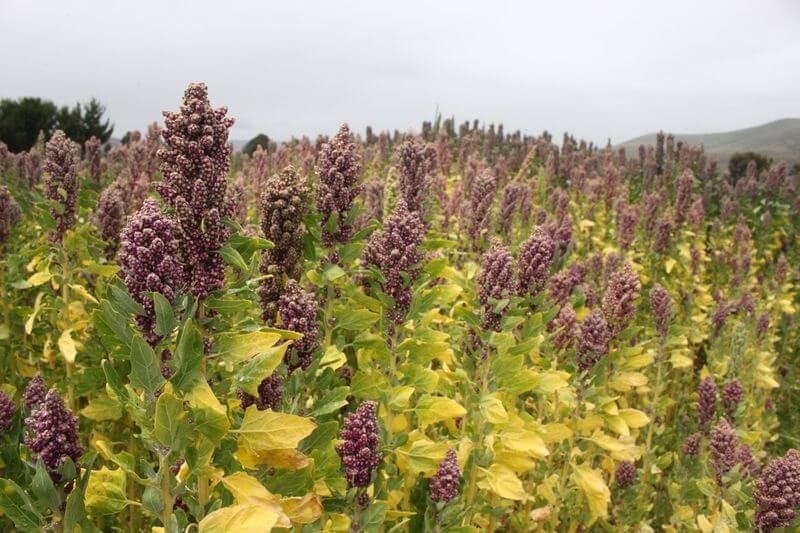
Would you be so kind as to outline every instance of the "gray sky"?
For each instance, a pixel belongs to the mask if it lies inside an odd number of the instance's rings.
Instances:
[[[794,0],[548,1],[305,1],[110,1],[0,0],[0,97],[40,96],[64,105],[95,96],[107,104],[117,135],[161,119],[161,110],[176,110],[187,82],[206,81],[214,106],[226,105],[237,122],[230,137],[245,140],[260,131],[282,140],[294,134],[332,133],[343,120],[361,132],[368,123],[377,129],[409,129],[434,116],[437,107],[447,117],[505,123],[507,130],[567,132],[597,142],[618,141],[659,129],[685,133],[724,131],[800,115],[800,2]]]

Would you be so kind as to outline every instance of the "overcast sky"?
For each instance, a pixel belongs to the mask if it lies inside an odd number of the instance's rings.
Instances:
[[[161,118],[160,111],[177,109],[184,88],[191,81],[206,81],[214,106],[226,105],[237,122],[230,137],[244,140],[261,131],[282,141],[292,135],[332,133],[343,120],[361,132],[368,123],[377,129],[410,129],[439,111],[460,121],[475,118],[531,133],[567,131],[595,142],[618,141],[659,129],[683,133],[724,131],[800,115],[800,2],[795,0],[547,1],[299,1],[127,1],[0,0],[0,97],[40,96],[65,105],[94,96],[107,104],[117,136]]]

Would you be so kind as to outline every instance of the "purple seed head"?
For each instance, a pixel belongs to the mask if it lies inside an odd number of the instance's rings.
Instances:
[[[717,387],[712,376],[708,376],[700,382],[698,389],[698,394],[697,405],[700,429],[704,431],[709,423],[716,415]]]
[[[608,284],[603,298],[602,309],[605,318],[610,325],[612,336],[616,336],[629,325],[636,312],[636,305],[639,297],[640,283],[639,278],[629,262],[625,262],[622,266],[613,271],[609,278]]]
[[[47,391],[46,386],[40,374],[38,372],[33,378],[29,380],[23,395],[23,403],[26,408],[31,411],[38,407],[45,398]]]
[[[356,411],[348,415],[338,436],[343,442],[335,448],[340,457],[345,471],[348,487],[367,487],[370,483],[373,469],[379,466],[382,460],[382,455],[378,450],[380,443],[380,437],[377,418],[377,404],[373,401],[366,401],[361,403]]]
[[[319,345],[319,326],[317,322],[318,305],[313,294],[302,290],[297,282],[293,280],[288,280],[278,302],[278,309],[284,329],[303,334],[302,338],[296,340],[289,348],[284,357],[289,373],[298,368],[306,369],[311,365],[313,353]]]
[[[684,455],[690,457],[694,457],[699,456],[702,438],[702,433],[695,433],[688,436],[684,442],[682,450]]]
[[[549,270],[552,263],[555,250],[555,241],[540,227],[535,225],[529,238],[520,245],[518,263],[519,291],[520,295],[536,295],[545,287],[549,277]]]
[[[383,276],[382,288],[385,294],[393,298],[396,307],[388,312],[392,321],[399,324],[410,307],[412,295],[412,285],[419,275],[420,271],[419,265],[423,257],[418,248],[424,238],[424,227],[419,214],[407,208],[405,200],[401,198],[397,203],[393,213],[386,222],[382,231],[375,232],[371,237],[364,251],[363,264],[378,268]]]
[[[75,143],[66,137],[63,131],[57,130],[45,146],[45,156],[44,169],[47,174],[45,181],[45,196],[56,205],[51,206],[50,212],[56,223],[56,228],[50,239],[55,242],[60,242],[66,231],[74,226],[77,207],[77,200],[80,184],[76,176],[77,166],[80,160],[80,147]]]
[[[669,322],[672,315],[672,302],[668,292],[664,287],[657,283],[651,288],[650,298],[651,310],[655,324],[656,329],[662,339],[666,337],[668,330]]]
[[[4,392],[0,390],[0,430],[4,431],[8,431],[12,424],[16,408],[12,399]]]
[[[221,219],[229,215],[226,201],[227,175],[230,165],[231,150],[228,140],[228,133],[235,120],[226,117],[227,108],[213,109],[209,101],[207,85],[193,82],[185,91],[181,108],[179,112],[165,112],[164,146],[157,151],[161,162],[162,181],[154,186],[165,202],[174,212],[175,230],[183,260],[188,288],[195,297],[202,298],[222,287],[224,276],[224,264],[219,252],[230,232]]]
[[[437,155],[434,146],[426,145],[423,140],[418,137],[408,137],[398,147],[395,155],[396,163],[399,171],[398,186],[401,197],[405,200],[408,210],[412,212],[420,212],[429,189],[432,173],[435,172]]]
[[[121,230],[125,221],[125,206],[123,197],[119,189],[113,183],[103,191],[98,201],[94,220],[96,225],[100,230],[101,236],[106,244],[105,251],[106,257],[110,259],[114,257],[119,246]]]
[[[148,198],[134,216],[128,218],[127,224],[121,234],[121,245],[119,253],[120,274],[132,298],[145,308],[145,313],[136,317],[137,324],[146,340],[153,346],[161,340],[155,333],[155,311],[154,302],[147,292],[160,292],[170,303],[174,301],[183,284],[184,269],[179,257],[179,244],[174,235],[175,223],[164,215],[155,200]]]
[[[52,476],[57,476],[56,470],[67,458],[71,458],[76,464],[83,452],[78,436],[78,420],[65,405],[59,394],[55,389],[51,389],[46,395],[44,400],[24,422],[29,431],[24,440],[26,446],[31,450],[33,460],[42,459]]]
[[[800,451],[792,449],[783,456],[770,461],[754,484],[754,497],[758,508],[756,512],[756,522],[763,532],[786,526],[796,518],[796,510],[800,505]]]
[[[608,354],[609,348],[609,342],[611,338],[611,333],[607,323],[599,311],[596,309],[590,312],[583,320],[581,324],[577,344],[577,359],[578,367],[581,372],[589,371],[601,358]]]
[[[725,384],[722,389],[722,402],[727,418],[732,421],[736,407],[739,405],[744,398],[744,390],[738,380],[734,379]]]
[[[479,300],[484,308],[482,325],[485,330],[499,331],[503,312],[495,312],[495,302],[512,297],[516,287],[513,257],[507,248],[498,241],[494,241],[491,248],[483,254],[480,272],[477,279],[479,286]]]
[[[334,138],[329,142],[323,145],[318,155],[319,183],[317,189],[317,209],[323,217],[321,224],[323,231],[322,240],[327,247],[336,243],[345,244],[349,239],[353,228],[346,220],[354,201],[361,192],[361,187],[358,183],[362,168],[361,157],[355,144],[350,138],[350,131],[347,124],[343,124]],[[328,222],[333,215],[338,219],[337,226],[331,231],[328,227]]]
[[[456,453],[454,449],[449,449],[444,459],[440,462],[438,470],[436,474],[430,478],[430,497],[433,502],[448,502],[454,499],[458,495],[458,491],[461,478],[461,472],[458,463]]]
[[[21,211],[19,206],[10,194],[6,186],[0,185],[0,255],[2,252],[2,246],[7,240],[12,229],[19,223],[21,216]]]
[[[615,477],[618,488],[624,489],[630,486],[635,482],[636,476],[636,468],[633,462],[621,461],[616,471]]]

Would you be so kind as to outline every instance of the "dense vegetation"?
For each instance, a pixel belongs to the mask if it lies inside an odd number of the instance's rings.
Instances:
[[[209,103],[206,86],[193,83],[178,110],[105,155],[97,138],[82,147],[57,131],[43,149],[15,154],[0,149],[1,341],[0,445],[2,529],[221,531],[401,531],[769,530],[793,524],[800,501],[800,453],[790,449],[800,437],[797,385],[797,229],[800,222],[800,183],[782,163],[759,172],[754,161],[735,182],[699,149],[661,135],[635,157],[566,137],[562,141],[439,118],[416,134],[352,134],[345,124],[332,138],[294,140],[232,157],[227,137],[233,120]]]
[[[106,108],[99,101],[93,98],[84,104],[77,103],[72,107],[67,106],[57,107],[53,102],[33,97],[24,97],[17,100],[5,99],[0,100],[0,139],[11,152],[30,151],[40,138],[44,141],[48,140],[57,129],[65,132],[70,139],[81,144],[94,137],[105,143],[109,140],[113,132],[113,126],[105,116]]]

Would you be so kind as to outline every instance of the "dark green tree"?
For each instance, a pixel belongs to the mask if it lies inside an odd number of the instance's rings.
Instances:
[[[250,140],[244,147],[242,151],[250,156],[254,152],[259,145],[266,151],[270,150],[271,140],[266,134],[260,133]]]
[[[110,139],[114,128],[109,119],[103,119],[106,109],[98,100],[92,98],[84,105],[78,103],[72,108],[64,106],[59,110],[57,120],[58,128],[64,131],[68,137],[82,146],[87,140],[93,136],[97,137],[104,144]]]
[[[52,102],[33,97],[23,97],[18,100],[4,99],[0,100],[0,141],[4,142],[12,152],[28,151],[35,143],[40,132],[44,132],[46,138],[49,139],[56,127],[57,107]]]
[[[751,152],[738,152],[733,154],[729,161],[729,171],[734,183],[740,178],[745,175],[748,164],[752,160],[756,162],[756,175],[760,174],[761,171],[769,168],[772,162],[770,158],[762,154],[750,151]]]

